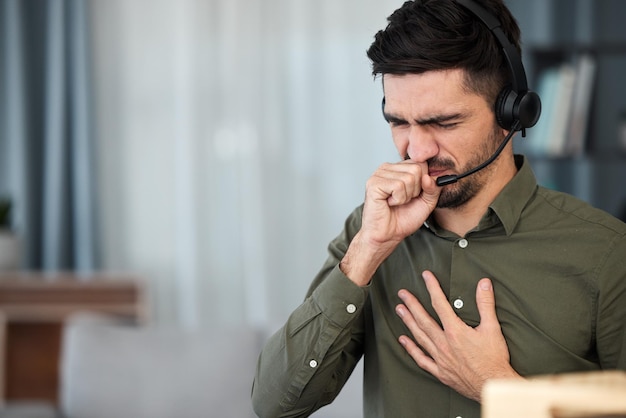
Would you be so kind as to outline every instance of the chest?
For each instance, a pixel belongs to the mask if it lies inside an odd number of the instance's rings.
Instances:
[[[421,277],[422,271],[429,270],[436,274],[454,312],[470,326],[477,326],[480,321],[475,298],[477,282],[484,277],[490,278],[494,285],[497,315],[509,347],[512,364],[520,373],[531,374],[573,369],[593,368],[594,330],[597,297],[591,271],[593,254],[570,243],[550,241],[544,242],[533,240],[533,246],[518,239],[513,246],[507,239],[496,238],[470,238],[450,240],[416,239],[399,248],[381,267],[373,281],[370,297],[377,337],[394,338],[407,333],[403,323],[394,313],[394,308],[400,301],[396,294],[402,287],[415,294],[432,316],[436,315],[430,304],[430,297]],[[380,322],[375,318],[388,318]]]

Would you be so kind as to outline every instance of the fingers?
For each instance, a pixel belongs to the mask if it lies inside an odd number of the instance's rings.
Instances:
[[[439,325],[429,314],[423,307],[421,303],[408,291],[402,289],[397,293],[404,303],[396,306],[396,312],[401,318],[417,342],[430,354],[434,353],[435,345],[435,341],[442,337],[443,331]]]
[[[431,298],[431,304],[439,317],[444,329],[452,326],[460,320],[450,305],[448,300],[441,288],[437,279],[431,271],[424,271],[422,275]],[[484,326],[493,326],[500,327],[496,312],[495,299],[492,282],[487,278],[483,278],[478,283],[476,290],[476,299],[477,307],[480,317],[480,323]],[[400,297],[414,316],[420,318],[428,314],[414,296],[406,290],[402,289],[398,293]]]
[[[431,298],[431,304],[439,317],[444,327],[444,329],[459,321],[458,317],[453,310],[446,296],[440,286],[439,282],[433,273],[427,270],[421,273]]]
[[[401,335],[398,340],[407,352],[414,360],[418,366],[434,375],[437,375],[438,368],[436,363],[431,357],[418,347],[416,343],[412,339],[405,335]]]
[[[403,310],[403,305],[399,305],[396,310],[416,339],[427,351],[431,352],[429,347],[440,338],[443,338],[443,330],[451,327],[456,324],[460,320],[453,311],[434,274],[429,271],[424,271],[422,275],[431,298],[431,304],[442,322],[443,328],[435,321],[413,294],[404,289],[399,290],[398,295],[410,312],[408,316]]]
[[[442,188],[436,184],[436,180],[431,177],[427,173],[422,176],[421,186],[422,190],[422,198],[428,207],[434,210],[436,206],[440,196]]]
[[[406,204],[419,195],[422,191],[422,181],[423,173],[427,171],[427,166],[408,161],[404,161],[399,163],[393,164],[388,163],[381,165],[368,182],[368,191],[373,192],[374,198],[387,200],[390,206],[394,206]]]
[[[500,327],[496,314],[495,303],[495,298],[493,290],[493,286],[491,280],[487,278],[483,278],[478,283],[476,291],[476,299],[477,307],[481,320],[481,326],[495,326]]]
[[[399,290],[398,295],[404,303],[397,306],[396,311],[419,344],[431,355],[436,352],[438,342],[446,338],[445,331],[461,327],[465,325],[453,310],[436,277],[432,272],[427,270],[422,273],[423,278],[431,299],[431,304],[441,322],[441,326],[434,320],[415,296],[405,289]],[[495,314],[495,303],[491,289],[491,282],[487,279],[483,279],[477,289],[477,304],[483,302],[484,313],[489,320],[495,320],[495,324],[499,325]],[[480,291],[480,300],[478,295]],[[489,298],[491,295],[491,303]]]

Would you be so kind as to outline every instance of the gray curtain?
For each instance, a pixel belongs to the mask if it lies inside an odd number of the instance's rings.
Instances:
[[[27,269],[88,271],[97,268],[95,218],[94,140],[92,130],[92,116],[90,86],[88,4],[81,0],[0,0],[0,133],[0,192],[13,200],[13,225],[22,243],[22,267]]]

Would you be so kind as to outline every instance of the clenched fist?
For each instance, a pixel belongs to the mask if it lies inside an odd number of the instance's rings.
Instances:
[[[429,176],[427,164],[407,160],[397,163],[387,163],[380,166],[367,182],[361,229],[353,239],[340,266],[345,275],[359,285],[366,285],[378,267],[403,239],[417,230],[425,221],[436,207],[441,189],[436,185],[435,180]]]

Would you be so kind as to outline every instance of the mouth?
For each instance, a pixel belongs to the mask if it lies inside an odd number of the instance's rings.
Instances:
[[[441,158],[433,158],[428,161],[428,168],[429,176],[434,177],[441,177],[439,176],[454,174],[454,167],[455,167],[453,163],[447,159]]]
[[[429,167],[429,176],[434,177],[439,177],[443,175],[450,174],[450,170],[449,168],[437,167]]]

